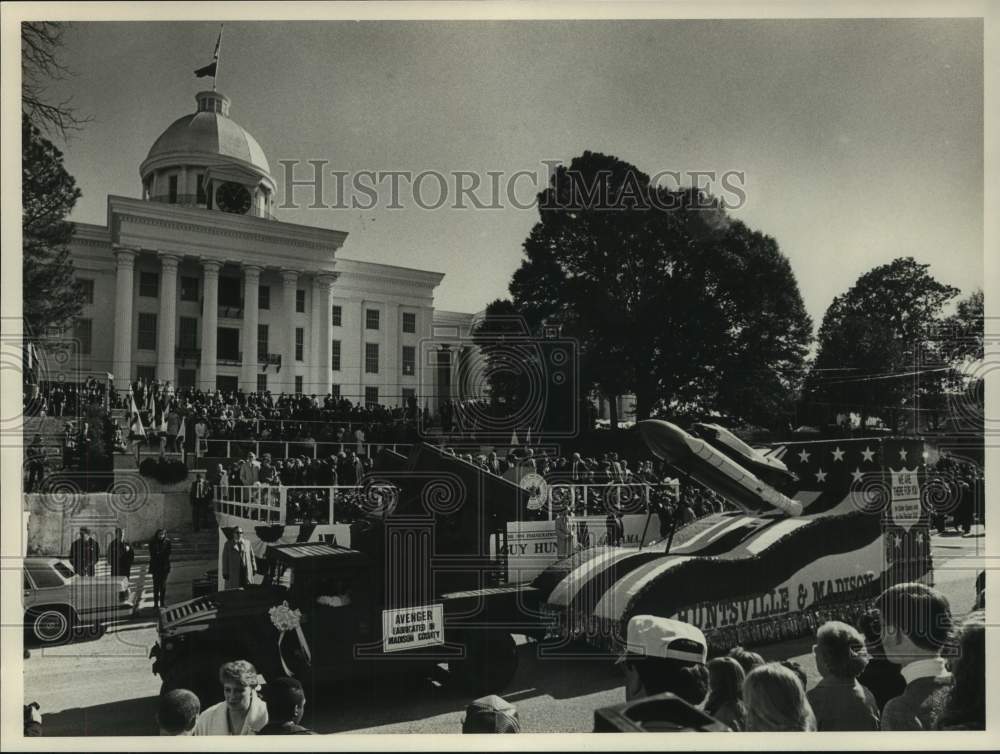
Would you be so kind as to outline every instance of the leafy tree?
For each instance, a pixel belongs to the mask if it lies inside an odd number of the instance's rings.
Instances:
[[[939,400],[946,376],[941,367],[940,342],[935,338],[943,306],[958,293],[958,289],[938,282],[927,271],[929,266],[906,256],[877,267],[861,276],[850,290],[836,297],[826,312],[819,334],[819,349],[805,388],[806,401],[814,416],[829,419],[837,413],[857,412],[864,427],[869,417],[880,416],[890,429],[898,430],[919,404],[929,405]]]
[[[72,98],[57,101],[49,100],[47,89],[51,82],[63,79],[70,75],[70,71],[60,59],[59,53],[62,46],[66,25],[58,22],[22,22],[20,30],[22,58],[22,112],[32,124],[51,135],[59,135],[65,138],[69,132],[82,128],[91,118],[79,115],[72,107]]]
[[[62,153],[31,124],[27,116],[22,116],[22,161],[23,307],[26,337],[42,335],[52,330],[62,330],[80,313],[82,305],[82,291],[75,279],[68,246],[75,228],[66,218],[81,195],[74,179],[64,168]]]
[[[554,320],[562,324],[562,334],[577,340],[581,361],[582,393],[595,388],[611,400],[624,393],[635,393],[639,418],[649,417],[656,409],[673,411],[688,407],[705,413],[721,401],[738,417],[772,421],[785,403],[795,368],[801,369],[811,329],[791,270],[774,241],[729,218],[713,198],[695,189],[668,190],[651,184],[649,177],[630,164],[608,155],[588,152],[554,171],[548,187],[538,197],[540,219],[523,245],[526,258],[512,278],[510,309],[534,324]],[[746,400],[751,394],[763,400],[750,406]]]

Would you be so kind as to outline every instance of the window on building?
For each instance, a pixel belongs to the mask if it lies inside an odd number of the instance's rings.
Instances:
[[[78,279],[82,294],[83,302],[86,304],[94,304],[94,279]]]
[[[180,388],[189,388],[193,389],[195,386],[195,379],[196,371],[193,369],[178,369],[177,374],[178,379],[177,386]]]
[[[415,361],[416,363],[415,350],[416,350],[414,346],[402,346],[402,373],[406,376],[413,376],[415,373]]]
[[[198,302],[199,298],[199,280],[197,277],[185,276],[180,277],[180,301]]]
[[[139,280],[139,293],[140,297],[147,297],[154,298],[158,297],[159,289],[159,274],[155,272],[140,271]]]
[[[416,333],[416,314],[412,312],[404,312],[402,316],[402,329],[404,333]]]
[[[222,307],[241,309],[243,304],[242,299],[242,286],[240,278],[229,276],[220,276],[218,286],[218,304]]]
[[[241,362],[241,356],[239,350],[239,328],[218,327],[217,330],[217,360]]]
[[[263,310],[270,310],[270,286],[259,286],[258,291],[258,309]]]
[[[367,408],[372,408],[378,405],[379,399],[379,391],[378,387],[365,387],[365,404]]]
[[[303,376],[296,376],[294,381],[295,389],[295,394],[302,394],[303,390]]]
[[[342,309],[341,305],[332,305],[332,311],[331,324],[334,326],[342,326]]]
[[[177,203],[178,195],[178,177],[174,175],[169,176],[168,193],[168,201],[172,204]]]
[[[337,340],[333,340],[331,343],[331,369],[334,371],[341,371],[341,341]]]
[[[267,374],[257,374],[256,379],[256,392],[261,393],[265,393],[267,390]]]
[[[305,311],[306,291],[303,289],[296,289],[296,313],[304,313]]]
[[[179,321],[178,340],[178,348],[192,350],[197,349],[197,336],[198,322],[197,318],[187,317],[180,317]]]
[[[373,330],[378,330],[380,326],[380,314],[379,310],[369,309],[366,312],[366,329]]]
[[[81,355],[90,355],[92,347],[92,320],[88,318],[75,319],[74,326],[74,336],[77,346],[77,353]]]
[[[204,183],[204,174],[198,173],[196,176],[197,189],[196,187],[196,202],[199,204],[207,204],[207,198]]]
[[[304,357],[304,328],[295,328],[295,357],[296,361],[303,361]]]
[[[376,343],[367,343],[365,346],[365,372],[371,374],[377,374],[379,370],[379,345]]]
[[[154,380],[156,376],[156,370],[155,366],[149,365],[136,365],[136,379],[142,379],[144,383],[148,383]]]
[[[257,331],[257,351],[259,359],[265,358],[269,353],[269,327],[266,323],[258,326]]]
[[[332,383],[330,392],[333,399],[339,400],[341,396],[341,388],[340,384],[336,383]]]
[[[157,315],[154,313],[139,313],[137,324],[137,349],[142,350],[151,350],[155,351],[157,346]]]

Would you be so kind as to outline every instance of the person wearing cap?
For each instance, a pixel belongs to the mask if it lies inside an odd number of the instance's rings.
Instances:
[[[475,700],[468,705],[462,727],[462,734],[493,733],[521,733],[521,727],[516,707],[499,696],[489,695]]]
[[[707,643],[703,633],[695,626],[676,620],[650,615],[637,615],[630,618],[627,625],[625,651],[617,660],[625,676],[626,701],[666,692],[672,692],[693,704],[701,704],[707,692],[707,671],[703,673],[707,655]]]
[[[304,711],[306,700],[302,684],[296,679],[288,677],[278,677],[267,683],[263,688],[262,695],[267,707],[268,723],[258,731],[256,735],[315,735],[315,732],[300,724]]]

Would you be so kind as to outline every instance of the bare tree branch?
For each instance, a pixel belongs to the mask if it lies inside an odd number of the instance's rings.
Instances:
[[[65,140],[74,131],[82,129],[93,118],[79,114],[72,108],[72,97],[58,102],[50,101],[47,95],[47,87],[51,82],[63,80],[73,75],[66,65],[59,59],[59,51],[63,44],[64,25],[57,22],[23,22],[21,26],[22,60],[22,111],[34,125],[50,134],[60,134]]]

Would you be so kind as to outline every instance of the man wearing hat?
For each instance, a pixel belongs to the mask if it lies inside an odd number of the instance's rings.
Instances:
[[[671,692],[693,704],[703,701],[707,688],[707,674],[704,667],[707,657],[707,643],[702,631],[695,626],[676,620],[649,615],[632,616],[627,625],[627,639],[625,651],[617,660],[625,676],[626,701],[666,692]]]
[[[474,700],[466,709],[466,714],[462,724],[462,734],[491,733],[521,733],[521,727],[516,707],[497,695],[490,695]]]
[[[293,735],[314,734],[316,733],[300,724],[304,711],[306,700],[302,684],[296,679],[288,677],[278,677],[267,683],[263,688],[262,695],[266,703],[268,722],[256,735]]]

